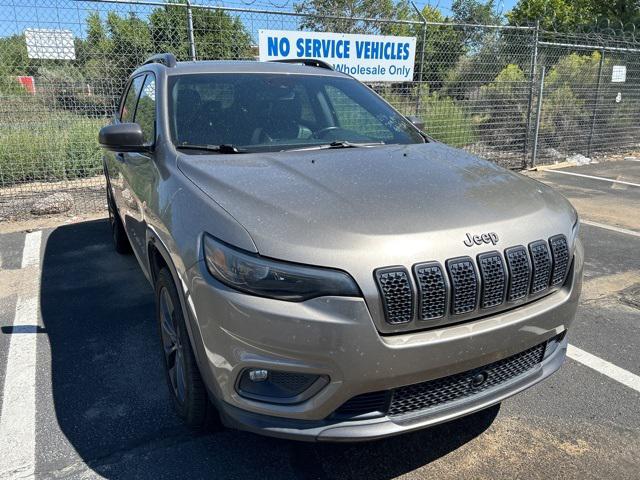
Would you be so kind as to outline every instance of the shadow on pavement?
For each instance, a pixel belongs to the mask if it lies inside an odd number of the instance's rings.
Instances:
[[[51,345],[51,369],[54,409],[59,428],[70,444],[68,455],[80,457],[81,463],[68,470],[66,476],[86,476],[85,464],[97,474],[109,478],[342,478],[388,479],[416,469],[448,453],[476,437],[490,426],[499,409],[493,408],[470,417],[419,432],[372,443],[352,444],[307,444],[271,439],[229,430],[197,435],[188,431],[173,412],[162,372],[158,334],[153,315],[153,294],[134,257],[122,257],[111,247],[108,221],[100,220],[59,227],[48,238],[44,254],[41,294],[42,319]],[[66,463],[78,462],[71,457]]]

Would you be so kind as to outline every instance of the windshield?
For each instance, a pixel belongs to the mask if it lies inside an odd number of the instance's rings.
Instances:
[[[171,135],[176,146],[191,145],[209,146],[228,145],[247,151],[272,151],[311,147],[340,142],[349,142],[353,144],[405,144],[426,142],[417,129],[366,87],[353,79],[315,75],[254,74],[195,74],[171,77],[169,82]]]

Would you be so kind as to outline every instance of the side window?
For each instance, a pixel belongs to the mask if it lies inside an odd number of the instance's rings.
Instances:
[[[393,133],[379,120],[362,106],[352,99],[341,90],[331,85],[325,87],[326,95],[333,107],[333,112],[340,127],[347,130],[352,130],[356,132],[361,132],[375,140],[388,141],[393,139]]]
[[[156,87],[155,78],[152,74],[147,75],[147,76],[141,91],[135,114],[134,121],[140,125],[143,133],[144,139],[146,144],[153,144],[155,137],[155,97],[156,99],[155,88]]]
[[[137,99],[141,89],[145,77],[143,76],[136,77],[130,84],[128,92],[124,102],[122,106],[122,110],[120,114],[120,121],[124,123],[128,123],[132,121],[136,106]]]

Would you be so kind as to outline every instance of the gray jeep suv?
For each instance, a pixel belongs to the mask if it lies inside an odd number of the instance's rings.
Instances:
[[[559,368],[565,357],[567,331],[576,313],[584,261],[576,212],[564,198],[546,186],[430,139],[364,84],[317,61],[285,63],[242,61],[177,62],[171,54],[154,56],[132,74],[114,122],[100,131],[100,143],[104,147],[109,209],[115,246],[120,253],[132,250],[155,290],[158,321],[168,384],[178,413],[192,426],[202,426],[213,413],[226,425],[273,436],[311,440],[352,440],[377,438],[422,428],[486,408],[545,379]]]

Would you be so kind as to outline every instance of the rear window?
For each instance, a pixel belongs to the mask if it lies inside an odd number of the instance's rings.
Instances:
[[[169,85],[171,137],[176,145],[232,145],[252,151],[267,151],[291,149],[340,141],[394,144],[423,143],[424,139],[416,129],[385,102],[363,85],[353,79],[317,75],[257,74],[195,74],[171,77]]]

